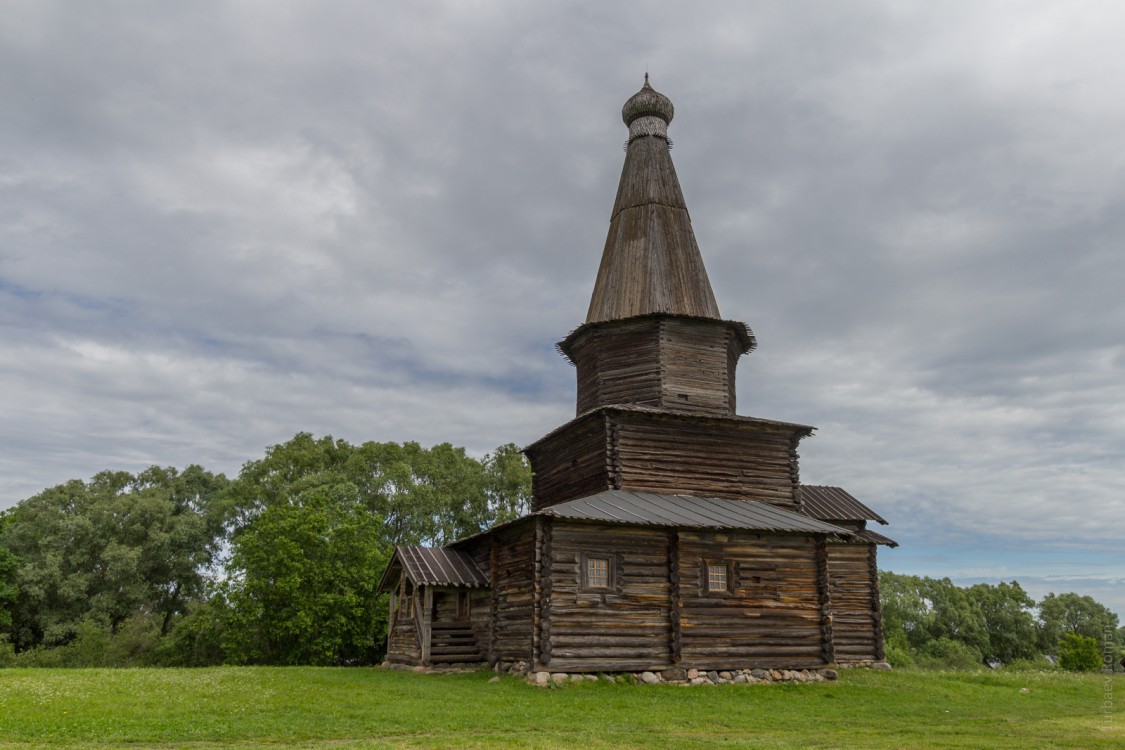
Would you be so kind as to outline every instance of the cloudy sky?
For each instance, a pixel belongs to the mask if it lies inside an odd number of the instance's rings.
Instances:
[[[722,313],[750,323],[761,344],[740,366],[740,413],[819,426],[801,448],[804,482],[841,485],[888,517],[902,548],[882,553],[883,567],[969,582],[1017,579],[1036,596],[1051,590],[1088,592],[1125,615],[1125,56],[1125,6],[1117,2],[734,2],[730,3],[308,2],[76,3],[0,0],[0,509],[51,485],[104,470],[196,463],[228,474],[300,430],[361,441],[454,442],[480,455],[505,442],[528,443],[574,415],[574,372],[552,345],[584,320],[623,157],[620,106],[640,86],[644,70],[676,106],[673,155]]]

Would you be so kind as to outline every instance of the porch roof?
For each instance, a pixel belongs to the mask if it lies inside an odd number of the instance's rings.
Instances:
[[[397,546],[379,587],[379,591],[385,591],[389,581],[391,571],[395,568],[397,563],[403,568],[410,581],[417,585],[462,586],[467,587],[487,587],[489,583],[488,577],[466,553],[446,547],[439,548],[418,546]]]

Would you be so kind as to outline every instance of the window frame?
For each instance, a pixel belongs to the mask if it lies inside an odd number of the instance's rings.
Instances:
[[[621,592],[623,582],[621,578],[621,555],[608,552],[584,552],[579,555],[579,587],[579,591],[583,593],[603,594],[616,594]],[[606,564],[606,585],[594,585],[590,582],[589,565],[591,560],[604,560]]]
[[[701,563],[699,584],[701,595],[711,597],[728,597],[733,595],[737,587],[736,577],[738,572],[737,561],[719,558],[702,558]],[[725,568],[725,589],[711,589],[711,567],[720,567]]]

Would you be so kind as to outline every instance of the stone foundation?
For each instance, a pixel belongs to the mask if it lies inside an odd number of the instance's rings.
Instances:
[[[768,684],[778,682],[804,683],[837,680],[838,670],[829,668],[800,670],[770,669],[701,670],[679,668],[631,673],[570,673],[543,671],[531,671],[527,662],[502,662],[494,666],[492,671],[525,677],[528,683],[543,687],[565,684],[569,682],[602,681],[620,684],[666,684],[683,685],[742,684]],[[403,665],[384,661],[382,668],[428,674],[472,673],[480,670],[482,665],[436,664],[428,667]],[[868,662],[843,665],[839,668],[868,668],[878,670],[890,670],[890,665],[885,662]]]
[[[601,681],[630,684],[671,684],[685,686],[724,684],[768,684],[778,682],[804,683],[837,680],[839,674],[833,669],[785,670],[747,669],[714,671],[673,668],[656,672],[648,671],[637,673],[603,674],[573,674],[543,671],[527,673],[527,683],[542,687],[564,684],[568,682]],[[520,674],[518,670],[512,673]]]

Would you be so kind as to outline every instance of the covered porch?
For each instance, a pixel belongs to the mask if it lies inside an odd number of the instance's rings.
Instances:
[[[389,616],[387,662],[415,666],[484,662],[486,657],[480,638],[487,633],[487,615],[488,577],[468,555],[453,549],[412,546],[401,546],[396,548],[377,590],[389,594]]]

